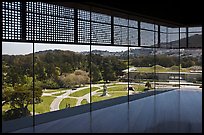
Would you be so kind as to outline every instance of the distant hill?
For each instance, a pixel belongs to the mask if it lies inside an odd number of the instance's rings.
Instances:
[[[154,55],[153,48],[136,48],[134,49],[130,49],[129,54],[130,52],[130,56],[139,56]],[[93,54],[97,54],[103,56],[117,56],[126,58],[128,55],[128,51],[114,52],[98,50],[93,50],[92,52]],[[196,34],[191,36],[190,36],[188,40],[189,42],[189,47],[198,48],[202,48],[202,35]],[[169,49],[159,50],[159,48],[156,52],[156,54],[166,54],[170,56],[178,56],[178,52],[174,50]],[[160,43],[162,49],[163,48],[178,48],[179,46],[179,40],[178,40],[167,43]],[[185,55],[186,54],[193,57],[198,57],[196,56],[201,54],[194,54],[195,50],[188,50],[186,51],[181,52],[181,55]],[[180,39],[181,47],[186,47],[186,38]],[[196,52],[201,53],[202,51],[203,50],[197,49]],[[82,52],[82,54],[89,54],[89,50],[88,52]],[[185,54],[182,54],[183,53]]]
[[[190,36],[188,39],[189,45],[188,43],[189,47],[194,48],[202,48],[202,35],[198,34],[197,34]],[[170,43],[160,43],[161,48],[166,48],[164,47],[171,48],[178,48],[179,46],[179,40],[175,40],[177,41],[168,42]],[[180,41],[180,45],[182,49],[183,48],[187,46],[186,43],[186,38],[182,38]]]

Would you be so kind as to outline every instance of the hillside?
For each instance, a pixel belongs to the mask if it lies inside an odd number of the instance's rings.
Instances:
[[[194,35],[193,35],[188,38],[189,46],[189,47],[194,48],[202,48],[202,35],[196,34]],[[160,46],[163,48],[167,47],[170,48],[178,48],[179,44],[179,40],[175,40],[177,41],[168,42],[170,43],[160,43]],[[183,48],[187,46],[186,43],[186,38],[182,38],[180,41],[180,45],[182,49]]]

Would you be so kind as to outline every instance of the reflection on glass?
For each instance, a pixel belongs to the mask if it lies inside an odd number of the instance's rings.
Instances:
[[[158,33],[153,31],[151,31],[141,30],[141,46],[146,46],[155,47],[153,46],[157,44],[154,43],[157,43],[158,39]]]
[[[177,28],[168,28],[167,41],[167,46],[165,47],[170,48],[179,48],[179,29]]]
[[[143,22],[141,22],[141,29],[154,30],[154,24],[147,23]]]
[[[202,48],[202,32],[194,32],[192,33],[188,33],[188,46],[192,48]]]
[[[38,87],[36,87],[34,95],[33,94],[33,79],[32,75],[33,73],[32,62],[33,64],[32,49],[33,48],[32,44],[26,43],[22,43],[2,42],[2,120],[5,121],[12,120],[28,116],[32,116],[33,113],[31,107],[32,109],[33,103],[33,97],[36,105],[37,103],[38,105],[39,97],[40,97],[42,93]]]
[[[188,31],[191,32],[202,32],[202,27],[189,27]]]
[[[117,47],[97,46],[92,46],[91,56],[92,56],[91,66],[92,88],[91,87],[92,93],[91,92],[92,97],[92,101],[90,102],[96,102],[109,99],[114,98],[120,97],[129,95],[128,94],[127,83],[127,75],[126,77],[127,72],[126,71],[128,67],[127,62],[128,64],[128,54],[127,47]]]
[[[181,28],[180,31],[180,48],[186,48],[187,46],[187,40],[186,35],[187,37],[186,32],[186,28]]]

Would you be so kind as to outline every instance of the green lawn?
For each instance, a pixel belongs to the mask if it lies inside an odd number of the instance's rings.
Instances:
[[[129,85],[121,84],[115,84],[114,87],[111,87],[106,90],[111,91],[126,91],[127,90],[127,86]],[[144,87],[145,89],[144,85],[131,85],[134,87],[135,91],[144,91]],[[103,90],[99,90],[98,92],[103,92]]]
[[[35,112],[40,114],[43,113],[50,112],[50,105],[55,98],[56,97],[47,96],[43,96],[40,98],[44,101],[38,104],[35,104]],[[28,108],[30,111],[33,111],[32,105],[29,105]]]
[[[96,102],[109,99],[123,96],[127,96],[128,95],[128,91],[125,89],[127,89],[127,85],[120,84],[116,84],[115,87],[108,88],[108,94],[111,96],[106,96],[102,97],[99,95],[102,95],[103,90],[98,91],[98,94],[93,96],[92,97],[92,102]],[[145,89],[144,85],[131,85],[134,87],[135,91],[144,91],[144,87]]]
[[[43,101],[41,103],[37,104],[35,104],[35,112],[39,114],[49,112],[50,110],[50,105],[55,98],[56,97],[46,96],[42,96],[41,98]],[[5,111],[10,109],[10,106],[9,105],[5,105],[2,107],[2,111]],[[33,110],[33,105],[28,105],[28,109],[31,113]]]
[[[43,93],[49,93],[58,92],[58,90],[51,90],[47,91],[43,91]]]
[[[49,93],[56,92],[64,90],[67,90],[69,88],[61,88],[57,89],[46,89],[46,90],[45,92],[43,88],[43,91],[45,93]]]
[[[59,109],[65,109],[66,107],[66,105],[70,104],[70,107],[74,107],[76,105],[77,101],[77,99],[73,98],[65,98],[65,100],[64,98],[60,104]]]
[[[88,103],[87,99],[84,99],[81,101],[81,105],[85,104],[89,104]]]
[[[145,87],[144,85],[131,85],[134,87],[135,91],[144,91]]]
[[[10,105],[8,104],[4,104],[6,105],[2,106],[2,112],[4,112],[10,109]]]
[[[58,96],[59,96],[66,93],[67,92],[59,92],[61,93],[53,94],[51,95]]]
[[[114,85],[109,88],[109,85],[107,89],[109,91],[125,91],[127,89],[127,85],[121,84],[116,84]],[[98,92],[103,92],[103,90],[99,90]]]
[[[111,96],[105,96],[103,97],[99,96],[103,93],[100,93],[97,95],[92,96],[92,102],[96,102],[109,99],[123,96],[127,96],[128,92],[126,91],[120,92],[122,91],[112,91],[107,93]]]
[[[83,89],[79,91],[73,93],[68,96],[79,97],[80,97],[85,95],[89,93],[90,92],[90,88],[85,88],[87,89]],[[91,90],[92,88],[92,92],[100,88],[98,87],[92,87]]]
[[[135,67],[137,68],[137,72],[154,72],[154,69],[151,67]]]
[[[174,70],[171,68],[167,68],[160,66],[156,65],[156,72],[178,72],[178,70]],[[154,67],[136,67],[138,72],[154,72]],[[181,68],[180,71],[183,72],[188,72],[191,71],[187,68]]]

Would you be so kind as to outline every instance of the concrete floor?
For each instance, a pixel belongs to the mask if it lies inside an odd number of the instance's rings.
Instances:
[[[154,96],[151,96],[129,102],[130,103],[124,103],[86,113],[65,118],[45,123],[35,126],[35,128],[31,127],[18,130],[13,133],[79,133],[137,133],[142,132],[159,133],[164,132],[166,133],[171,132],[175,133],[176,132],[190,133],[195,132],[202,133],[202,89],[198,88],[190,88],[184,87],[179,90],[175,90],[167,92],[162,93]]]

